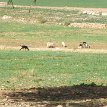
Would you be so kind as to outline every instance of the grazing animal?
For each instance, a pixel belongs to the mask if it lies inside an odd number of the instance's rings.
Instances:
[[[21,49],[20,50],[24,49],[29,51],[29,50],[28,46],[24,45],[21,45]]]
[[[85,42],[81,42],[83,43],[80,43],[78,48],[90,48],[90,46]]]
[[[47,42],[47,48],[55,48],[54,43],[52,42]]]
[[[79,48],[83,48],[83,44],[81,42],[78,47]]]
[[[61,43],[62,47],[67,47],[65,43],[66,42],[63,42]]]

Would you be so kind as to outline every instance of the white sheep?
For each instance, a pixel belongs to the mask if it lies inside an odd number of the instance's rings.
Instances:
[[[47,48],[55,48],[54,43],[52,42],[47,42]]]
[[[62,47],[67,47],[65,43],[66,42],[63,42],[61,43]]]

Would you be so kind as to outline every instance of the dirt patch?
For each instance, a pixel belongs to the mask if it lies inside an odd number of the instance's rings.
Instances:
[[[0,7],[4,7],[7,6],[7,2],[0,2]]]
[[[15,8],[18,8],[16,7],[21,8],[26,8],[30,9],[35,8],[47,9],[56,10],[65,10],[69,11],[73,10],[77,10],[82,14],[84,14],[84,11],[91,13],[90,12],[93,14],[89,14],[85,13],[88,15],[92,15],[97,17],[97,15],[95,14],[99,13],[98,17],[99,16],[101,16],[100,13],[103,15],[104,13],[106,17],[107,15],[107,9],[105,8],[87,8],[73,7],[55,7],[41,6],[26,6],[14,5]],[[82,23],[74,22],[73,20],[73,23],[69,23],[69,27],[70,27],[74,26],[72,27],[88,28],[96,28],[101,29],[105,28],[106,30],[107,26],[106,21],[104,24],[100,23],[82,22],[84,23],[80,22]],[[28,22],[32,24],[40,22],[37,20],[39,19],[32,18],[32,20],[26,20],[28,19],[21,17],[23,18],[18,18],[16,19],[10,16],[8,16],[8,17],[4,15],[1,19],[4,20],[8,20],[6,21],[13,20],[20,23],[28,23]],[[66,22],[59,22],[61,23],[54,21],[56,22],[52,21],[54,22],[51,21],[47,22],[49,21],[45,21],[49,24],[53,24],[66,26],[65,25],[64,23]],[[56,18],[54,17],[53,17],[54,19],[53,20]],[[83,21],[84,18],[82,18]],[[79,20],[81,21],[81,20],[80,18]],[[10,17],[12,18],[9,18]],[[77,18],[78,20],[78,17]],[[97,21],[97,18],[96,19]]]
[[[105,24],[101,24],[89,23],[72,23],[68,26],[78,27],[83,28],[101,28],[99,29],[103,28],[106,28],[106,25]]]
[[[90,11],[94,11],[101,12],[99,11],[107,12],[107,8],[89,8],[75,7],[66,7],[68,6],[64,7],[56,7],[42,6],[26,6],[18,5],[14,5],[14,7],[27,8],[31,8],[29,7],[34,8],[40,8],[49,9],[58,10],[56,9],[63,10],[77,10],[86,11],[86,10]]]
[[[46,101],[44,100],[51,101],[57,101],[72,100],[70,99],[75,100],[85,99],[106,98],[107,96],[107,87],[105,86],[82,86],[78,85],[76,86],[68,86],[58,87],[54,87],[38,88],[34,88],[19,90],[21,91],[11,92],[4,95],[6,95],[11,98],[14,99],[21,100],[19,99],[26,101]]]
[[[0,102],[0,106],[1,105],[5,104],[1,107],[11,107],[9,106],[18,107],[58,107],[59,104],[60,106],[61,107],[102,107],[106,105],[107,105],[107,86],[95,86],[84,86],[78,85],[76,86],[72,86],[54,87],[36,88],[34,87],[29,89],[25,89],[12,91],[3,92],[2,97],[3,95],[3,100],[1,104]],[[7,106],[5,106],[6,103]]]
[[[40,47],[42,48],[29,48],[31,52],[32,51],[55,51],[68,52],[73,52],[86,53],[107,53],[107,50],[105,49],[80,49],[74,48],[76,49],[62,48],[57,47],[55,48],[44,48]],[[0,45],[0,50],[15,50],[19,51],[21,47],[14,47],[2,45],[1,47]],[[23,51],[24,51],[24,50],[23,49]]]

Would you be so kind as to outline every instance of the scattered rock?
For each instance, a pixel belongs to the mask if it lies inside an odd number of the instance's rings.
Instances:
[[[0,7],[4,7],[7,6],[7,2],[0,2]]]
[[[107,107],[107,105],[106,105],[102,107]]]
[[[63,105],[59,105],[56,107],[63,107]]]
[[[2,17],[3,20],[10,19],[13,17],[5,15]]]

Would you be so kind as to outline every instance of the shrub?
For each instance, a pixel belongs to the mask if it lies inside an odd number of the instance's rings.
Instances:
[[[80,86],[98,86],[93,82],[89,84],[81,83]]]
[[[43,24],[44,23],[48,22],[46,21],[48,20],[43,17],[38,17],[38,21]]]
[[[64,23],[65,26],[69,26],[70,24],[70,22],[68,21]]]

